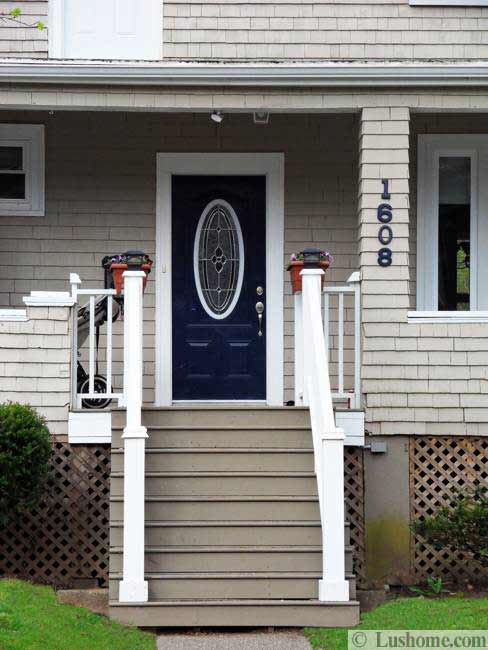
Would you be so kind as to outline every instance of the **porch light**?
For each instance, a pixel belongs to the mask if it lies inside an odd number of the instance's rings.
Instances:
[[[211,115],[211,119],[215,122],[219,124],[223,121],[224,117],[222,113],[219,111],[213,111]]]
[[[268,124],[270,116],[269,112],[263,111],[257,111],[253,113],[253,120],[255,124]]]

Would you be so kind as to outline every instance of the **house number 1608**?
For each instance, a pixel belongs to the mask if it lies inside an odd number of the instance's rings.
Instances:
[[[388,203],[379,203],[377,210],[377,215],[378,221],[382,224],[379,229],[378,234],[378,240],[382,246],[378,251],[378,265],[385,267],[392,265],[392,252],[389,245],[393,239],[393,232],[391,226],[389,225],[392,220],[392,206]],[[389,179],[382,179],[383,191],[381,198],[384,200],[390,199],[389,186]]]

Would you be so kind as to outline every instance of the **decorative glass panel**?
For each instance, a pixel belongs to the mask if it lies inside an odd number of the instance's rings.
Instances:
[[[194,272],[196,286],[201,303],[206,312],[215,319],[223,319],[230,315],[236,305],[241,291],[244,267],[244,255],[242,233],[237,216],[230,204],[223,200],[216,200],[207,205],[201,216],[197,228],[194,246]]]
[[[439,292],[438,309],[453,311],[470,310],[470,245],[471,161],[470,157],[440,157],[439,162],[439,254],[438,261]]]

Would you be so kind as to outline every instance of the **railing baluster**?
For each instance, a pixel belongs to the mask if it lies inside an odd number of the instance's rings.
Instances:
[[[106,352],[106,391],[108,394],[112,394],[112,329],[113,307],[113,301],[111,296],[107,296],[107,332],[106,339],[107,343]]]
[[[329,293],[325,292],[323,293],[324,303],[324,332],[326,351],[327,357],[330,361],[330,298]]]
[[[94,393],[95,359],[95,296],[91,295],[89,301],[89,393],[92,394]]]
[[[344,293],[340,292],[338,296],[338,391],[340,395],[344,392]]]
[[[354,285],[354,409],[361,409],[361,302],[360,285],[358,281]]]

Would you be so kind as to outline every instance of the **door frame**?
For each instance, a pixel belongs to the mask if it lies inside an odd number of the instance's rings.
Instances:
[[[284,335],[283,291],[284,235],[284,153],[157,153],[156,211],[156,273],[155,388],[155,406],[170,406],[173,402],[172,377],[172,310],[163,306],[172,304],[172,175],[257,175],[266,177],[266,314],[267,326],[266,371],[266,403],[271,406],[282,406],[284,397],[283,375]]]

